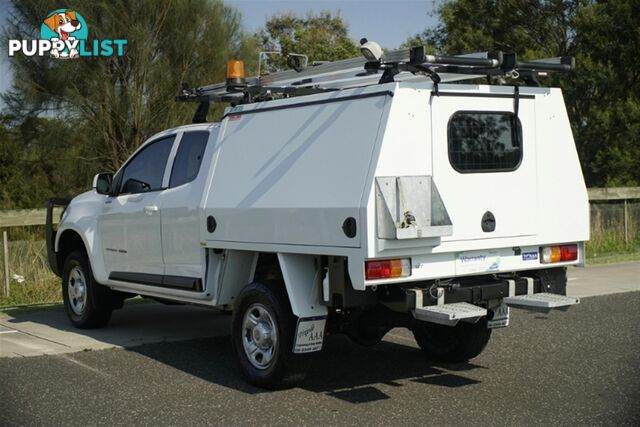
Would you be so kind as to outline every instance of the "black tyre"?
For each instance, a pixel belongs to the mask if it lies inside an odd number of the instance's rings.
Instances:
[[[271,284],[253,283],[242,289],[233,312],[232,327],[232,342],[234,351],[244,375],[248,382],[257,386],[270,389],[290,388],[304,379],[312,359],[312,354],[296,354],[292,352],[297,319],[292,313],[287,294],[283,284]]]
[[[422,351],[426,354],[428,358],[435,361],[450,362],[458,363],[467,361],[479,355],[485,348],[490,338],[492,330],[487,328],[487,323],[486,319],[482,319],[475,324],[460,322],[454,327],[422,322],[412,328],[415,339]]]
[[[102,327],[106,325],[110,318],[112,309],[108,308],[100,307],[96,305],[99,284],[94,279],[90,265],[86,256],[83,251],[73,251],[66,259],[64,265],[62,279],[62,292],[65,308],[68,316],[72,324],[77,327],[85,329]]]

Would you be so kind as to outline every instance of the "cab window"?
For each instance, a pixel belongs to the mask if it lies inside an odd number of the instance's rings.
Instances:
[[[137,193],[150,191],[154,191],[162,189],[162,183],[165,169],[167,162],[175,137],[173,134],[172,136],[154,141],[138,152],[127,164],[124,168],[122,174],[120,193]]]

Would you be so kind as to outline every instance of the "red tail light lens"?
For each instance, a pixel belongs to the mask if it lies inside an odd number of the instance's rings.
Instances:
[[[577,245],[566,245],[564,246],[560,246],[560,261],[573,261],[578,259],[578,252]]]
[[[379,260],[365,261],[365,276],[367,280],[387,278],[408,277],[411,273],[410,259],[405,259]]]

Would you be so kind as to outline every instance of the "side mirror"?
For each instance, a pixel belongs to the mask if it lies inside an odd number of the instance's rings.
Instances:
[[[141,193],[146,192],[150,190],[150,185],[142,181],[131,178],[125,182],[122,192],[125,193]]]
[[[112,188],[113,174],[111,173],[100,173],[94,176],[93,183],[93,187],[98,194],[103,194],[107,195],[111,193]]]

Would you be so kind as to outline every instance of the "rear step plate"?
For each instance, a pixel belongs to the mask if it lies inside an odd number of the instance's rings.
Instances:
[[[421,307],[416,307],[414,312],[415,317],[419,320],[451,326],[455,326],[459,320],[474,322],[478,321],[482,317],[487,315],[487,309],[464,302],[455,303]]]
[[[537,293],[539,294],[522,295],[503,298],[503,302],[512,307],[537,311],[549,312],[552,309],[567,309],[573,305],[579,304],[579,298],[571,297],[549,293]]]

